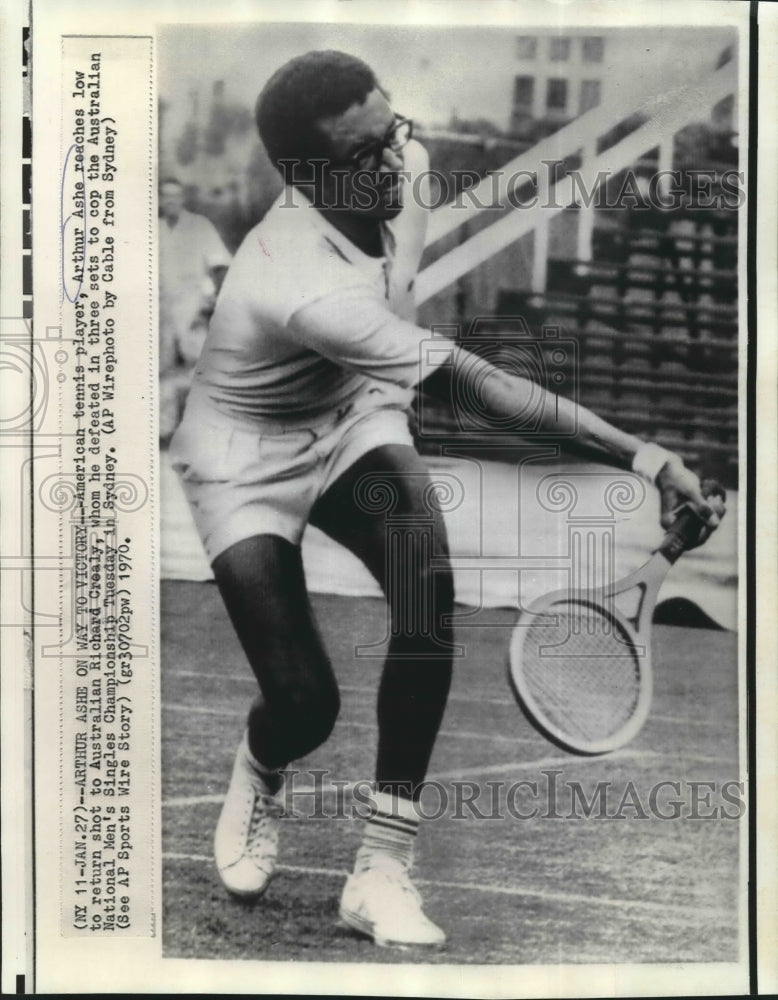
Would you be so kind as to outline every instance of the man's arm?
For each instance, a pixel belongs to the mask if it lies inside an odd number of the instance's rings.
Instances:
[[[639,473],[659,487],[662,499],[662,524],[667,527],[674,519],[674,511],[685,502],[691,503],[713,531],[724,512],[723,493],[715,482],[703,489],[696,475],[685,467],[679,456],[617,429],[585,408],[548,392],[529,380],[503,371],[484,359],[442,338],[436,341],[436,364],[445,367],[458,382],[457,399],[483,399],[492,415],[503,424],[531,406],[537,407],[542,429],[559,432],[560,442],[587,457]],[[371,290],[357,284],[338,293],[322,296],[294,312],[286,326],[292,339],[343,366],[378,378],[408,386],[417,384],[422,373],[420,363],[425,341],[429,343],[429,332],[393,315]],[[453,404],[450,382],[430,373],[429,387],[443,395],[447,403]]]
[[[549,392],[530,380],[510,373],[473,353],[457,347],[451,357],[451,376],[458,384],[457,399],[467,399],[468,395],[477,392],[486,405],[490,414],[504,426],[504,421],[521,414],[522,418],[532,417],[537,420],[536,426],[547,435],[552,429],[563,439],[570,442],[570,449],[588,458],[621,468],[631,469],[635,454],[643,443],[640,439],[624,432],[600,418],[591,411],[563,397]],[[433,392],[443,397],[447,390],[439,392],[440,380],[428,383]]]
[[[615,427],[585,407],[549,392],[529,380],[505,371],[472,353],[456,346],[451,355],[451,377],[459,382],[456,398],[460,400],[475,392],[497,420],[504,421],[520,413],[528,415],[530,406],[539,419],[539,429],[556,431],[567,449],[590,459],[639,473],[659,487],[662,503],[661,525],[668,527],[673,521],[677,508],[687,502],[692,504],[711,530],[715,529],[725,511],[723,490],[713,480],[701,484],[697,476],[686,467],[679,456],[655,444],[646,442]],[[436,394],[453,403],[450,384],[436,374],[425,384]]]

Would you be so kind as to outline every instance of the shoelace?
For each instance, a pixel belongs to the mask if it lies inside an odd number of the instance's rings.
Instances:
[[[263,794],[257,794],[255,798],[249,825],[247,849],[250,855],[256,858],[261,858],[272,856],[275,852],[278,831],[274,821],[284,816],[284,806],[271,796]]]

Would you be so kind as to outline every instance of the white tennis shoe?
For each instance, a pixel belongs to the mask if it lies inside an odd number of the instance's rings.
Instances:
[[[265,891],[276,867],[280,819],[283,814],[283,788],[274,794],[269,793],[267,786],[252,764],[249,755],[245,735],[237,753],[229,786],[214,836],[214,853],[216,865],[223,883],[231,893],[245,898],[257,897]]]
[[[410,879],[407,869],[398,861],[388,856],[376,856],[369,867],[348,877],[343,892],[340,905],[340,918],[347,926],[372,938],[378,946],[400,948],[416,946],[441,947],[445,942],[445,933],[424,914],[420,895]]]

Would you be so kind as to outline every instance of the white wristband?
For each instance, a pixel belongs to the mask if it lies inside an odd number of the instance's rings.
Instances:
[[[632,463],[632,470],[653,484],[662,467],[672,458],[672,453],[654,443],[641,443],[634,456]]]

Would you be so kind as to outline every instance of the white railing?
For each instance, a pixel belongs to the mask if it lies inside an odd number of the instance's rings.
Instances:
[[[653,148],[659,147],[659,171],[672,169],[674,135],[686,125],[703,120],[720,100],[737,92],[737,69],[734,60],[687,87],[632,106],[594,108],[506,164],[496,177],[489,175],[466,196],[431,213],[426,243],[430,245],[490,208],[483,205],[505,206],[516,187],[537,173],[538,187],[533,207],[514,207],[491,224],[439,258],[417,276],[417,304],[422,303],[524,235],[534,231],[532,291],[545,291],[548,256],[549,223],[554,216],[575,204],[579,204],[578,257],[583,260],[590,260],[595,203],[585,204],[601,180],[623,170]],[[636,112],[648,117],[644,124],[605,151],[596,153],[598,140]],[[549,170],[538,170],[543,161],[557,162],[580,152],[579,181],[569,174],[549,187]],[[665,178],[659,188],[663,191],[669,178]]]

